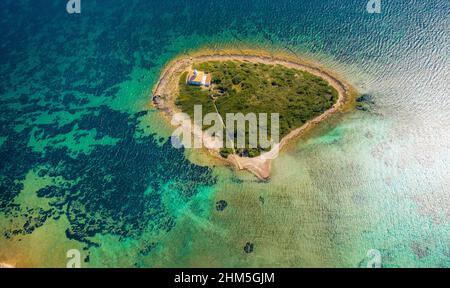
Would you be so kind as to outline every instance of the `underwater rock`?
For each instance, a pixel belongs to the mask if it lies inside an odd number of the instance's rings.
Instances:
[[[225,200],[221,200],[217,202],[216,203],[216,210],[219,211],[223,211],[228,205],[226,201]]]
[[[375,103],[373,99],[373,96],[368,94],[363,94],[357,98],[356,101],[358,104],[356,105],[356,109],[360,111],[364,111],[365,112],[370,111],[370,109]]]
[[[254,248],[254,244],[249,242],[248,241],[244,247],[245,254],[246,253],[252,253]]]
[[[362,95],[356,99],[356,102],[360,103],[362,102],[366,102],[372,104],[374,104],[375,103],[373,99],[373,96],[368,94],[364,94]]]
[[[360,105],[357,105],[356,108],[357,110],[364,111],[368,111],[368,108],[364,106]]]
[[[424,246],[417,242],[413,242],[410,246],[411,246],[411,248],[414,253],[418,258],[418,259],[422,259],[428,256],[430,252],[428,247]]]

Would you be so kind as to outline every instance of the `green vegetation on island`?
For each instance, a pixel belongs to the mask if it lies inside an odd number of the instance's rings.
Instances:
[[[187,73],[183,73],[180,79],[180,91],[175,103],[182,111],[194,118],[194,105],[202,105],[203,116],[211,112],[216,112],[216,109],[224,120],[226,113],[257,113],[279,113],[279,139],[281,139],[291,131],[299,127],[332,107],[338,99],[338,92],[323,79],[310,73],[290,68],[280,65],[271,65],[259,63],[232,61],[210,61],[197,64],[192,68],[212,74],[212,85],[208,88],[188,85],[186,81]],[[235,149],[235,152],[242,156],[255,157],[265,150],[258,146],[258,148],[248,149]],[[220,151],[221,156],[226,158],[229,154],[233,153],[233,149],[225,148]],[[270,116],[268,116],[268,130],[270,133]]]

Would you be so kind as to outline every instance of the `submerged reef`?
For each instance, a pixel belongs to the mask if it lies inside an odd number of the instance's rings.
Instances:
[[[98,245],[89,239],[97,234],[111,234],[123,237],[134,237],[149,229],[165,231],[170,231],[176,222],[175,216],[170,214],[162,202],[161,188],[169,183],[181,199],[186,202],[197,193],[202,186],[214,185],[215,180],[210,169],[192,164],[185,157],[182,149],[174,149],[168,140],[161,144],[158,137],[152,135],[136,137],[138,119],[147,113],[146,111],[132,114],[116,111],[104,106],[90,108],[84,116],[65,125],[45,124],[34,126],[40,139],[48,139],[77,130],[81,136],[87,130],[96,129],[95,139],[100,139],[106,136],[117,139],[114,145],[92,145],[90,153],[78,153],[75,158],[67,146],[47,145],[42,152],[36,152],[29,145],[29,137],[33,132],[30,126],[18,132],[8,121],[1,121],[2,131],[7,131],[8,137],[0,148],[0,158],[2,162],[0,169],[0,210],[6,217],[15,218],[13,227],[3,230],[3,236],[9,238],[19,235],[32,233],[50,218],[57,220],[63,215],[69,220],[69,226],[66,231],[67,238],[78,240],[89,245]],[[40,177],[58,178],[63,180],[41,188],[36,193],[36,197],[48,199],[48,207],[28,207],[14,201],[24,188],[24,181],[28,171],[33,171]],[[2,108],[2,113],[11,116],[11,112]]]

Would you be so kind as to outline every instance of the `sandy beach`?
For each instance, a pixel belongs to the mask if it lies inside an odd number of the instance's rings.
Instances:
[[[248,170],[262,180],[266,180],[270,177],[271,169],[271,162],[286,145],[335,113],[345,110],[345,106],[350,102],[353,89],[345,82],[319,65],[292,56],[279,54],[274,55],[264,51],[256,50],[240,50],[238,51],[228,50],[222,51],[200,51],[193,54],[178,57],[168,64],[162,72],[160,78],[153,91],[154,106],[161,110],[170,121],[173,114],[181,111],[175,106],[175,100],[178,94],[179,78],[183,72],[187,71],[191,68],[193,64],[210,61],[239,61],[275,65],[279,64],[289,68],[305,71],[322,78],[338,91],[339,98],[333,107],[299,127],[293,130],[279,141],[281,142],[268,152],[253,158],[241,157],[237,155],[231,155],[226,159],[221,158],[237,170],[243,169]],[[209,143],[214,140],[205,133],[197,132],[193,137],[202,137],[204,143]],[[218,149],[207,149],[215,156],[220,157]]]

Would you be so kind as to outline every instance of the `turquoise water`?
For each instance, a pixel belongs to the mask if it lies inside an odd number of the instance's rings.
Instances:
[[[368,249],[379,249],[385,267],[450,267],[450,164],[450,107],[448,80],[448,1],[382,1],[382,14],[367,14],[365,1],[115,1],[82,1],[82,14],[66,14],[64,1],[6,1],[1,2],[0,22],[0,110],[0,261],[19,266],[65,266],[65,251],[72,248],[81,249],[85,266],[228,266],[365,266]],[[309,138],[298,142],[275,161],[270,183],[261,183],[245,172],[234,173],[223,167],[206,166],[197,152],[174,150],[167,141],[171,130],[149,103],[150,93],[165,63],[175,56],[204,47],[220,50],[229,47],[252,47],[285,52],[320,62],[345,78],[361,92],[372,95],[374,102],[369,112],[355,111],[322,126]],[[229,203],[223,212],[215,210],[215,202],[223,199]],[[245,254],[242,247],[249,241],[254,243],[254,253]]]

